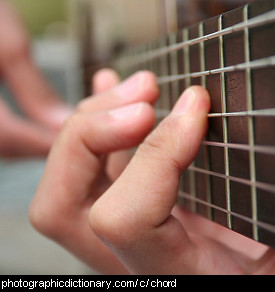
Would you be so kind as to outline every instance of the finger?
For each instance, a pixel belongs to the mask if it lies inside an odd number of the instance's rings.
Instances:
[[[72,116],[67,122],[64,128],[56,140],[48,159],[44,177],[40,186],[43,191],[39,192],[39,197],[45,196],[49,202],[53,199],[54,205],[58,196],[66,200],[65,204],[61,203],[54,208],[62,208],[66,205],[73,206],[79,206],[93,193],[102,192],[102,180],[104,185],[107,181],[102,179],[104,163],[102,159],[102,155],[121,149],[125,149],[133,146],[140,142],[153,126],[155,118],[153,110],[147,103],[138,103],[133,105],[122,107],[114,110],[90,114],[82,113],[78,113]],[[62,182],[62,191],[58,194],[54,193],[55,186],[60,184]],[[39,205],[43,207],[44,203]],[[73,200],[74,204],[70,204]]]
[[[91,112],[99,110],[106,110],[125,105],[141,101],[148,102],[152,104],[156,101],[159,93],[156,78],[151,72],[144,71],[137,73],[122,83],[112,88],[118,82],[119,78],[115,72],[111,70],[107,69],[98,72],[94,78],[94,83],[96,87],[96,92],[101,92],[101,94],[91,98],[89,98],[81,102],[78,107],[78,111],[83,112]],[[108,157],[107,165],[106,167],[108,174],[112,181],[116,180],[124,169],[131,157],[131,153],[128,151],[123,151],[118,153],[114,153]],[[105,92],[103,91],[109,89],[109,91]]]
[[[100,94],[110,90],[116,86],[120,83],[120,79],[118,75],[114,70],[108,69],[102,69],[97,72],[94,76],[92,82],[93,94]],[[125,167],[128,163],[131,157],[131,150],[125,150],[119,151],[111,154],[108,158],[106,167],[106,171],[113,182],[121,173]]]
[[[55,133],[33,123],[18,117],[13,114],[3,100],[0,100],[0,155],[5,157],[38,156],[43,156],[47,154],[55,138]]]
[[[105,242],[111,247],[131,271],[149,273],[153,270],[159,272],[162,268],[163,255],[175,262],[179,260],[178,251],[184,249],[190,255],[184,259],[187,263],[194,254],[192,245],[182,226],[170,215],[176,200],[180,174],[193,160],[199,148],[200,143],[207,130],[207,114],[210,108],[209,95],[205,90],[199,87],[192,87],[185,92],[179,100],[169,117],[163,121],[155,131],[147,137],[122,175],[93,206],[90,213],[90,222],[92,230]]]
[[[107,179],[103,172],[104,162],[101,157],[106,153],[133,146],[137,143],[140,143],[152,128],[155,121],[153,108],[145,103],[139,103],[114,110],[90,114],[82,113],[77,113],[69,119],[54,145],[48,159],[45,171],[30,210],[31,223],[42,233],[56,240],[92,266],[108,271],[113,270],[109,262],[101,260],[106,258],[106,250],[99,246],[90,232],[87,222],[87,211],[100,194],[109,187]],[[70,236],[68,240],[66,234]]]
[[[5,41],[4,43],[2,40],[0,47],[0,67],[7,66],[11,63],[15,61],[19,54],[20,55],[29,53],[29,37],[27,32],[23,24],[23,22],[20,16],[15,9],[15,8],[9,1],[3,0],[0,3],[0,17],[1,21],[0,32],[0,39]]]
[[[25,27],[14,7],[7,1],[0,1],[0,17],[1,21],[0,32],[0,39],[5,41],[0,43],[0,69],[2,77],[8,85],[23,112],[33,119],[45,126],[58,131],[67,117],[72,113],[71,107],[65,104],[41,73],[35,64],[30,54],[30,43],[29,36]]]
[[[47,155],[54,141],[55,134],[43,128],[23,120],[17,120],[19,121],[12,124],[9,128],[9,132],[7,135],[3,134],[0,135],[2,140],[0,150],[0,154],[5,157],[41,157]]]
[[[130,104],[143,101],[152,104],[156,101],[159,93],[159,89],[157,85],[157,81],[155,76],[152,72],[143,71],[135,74],[117,86],[107,92],[98,95],[91,98],[87,98],[80,103],[77,109],[80,112],[91,112],[103,110],[108,110]]]
[[[50,84],[46,81],[41,73],[30,58],[24,58],[19,59],[16,64],[11,64],[3,69],[3,77],[11,90],[18,104],[24,113],[29,117],[45,126],[57,131],[59,131],[65,121],[73,112],[73,108],[62,100]]]
[[[114,87],[118,85],[120,83],[120,79],[118,75],[114,70],[108,69],[102,69],[95,73],[95,74],[92,80],[92,84],[93,94],[95,94],[95,95],[103,93],[110,90]]]

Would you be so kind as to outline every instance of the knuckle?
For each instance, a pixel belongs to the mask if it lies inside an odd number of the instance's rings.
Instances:
[[[97,208],[96,204],[90,209],[89,219],[89,223],[90,227],[97,237],[101,239],[104,242],[111,246],[118,248],[126,248],[132,245],[136,239],[136,235],[133,231],[132,225],[130,220],[123,213],[119,212],[108,212],[104,211],[101,207]]]
[[[42,209],[41,205],[35,202],[32,202],[32,203],[29,210],[29,220],[31,224],[37,231],[46,236],[50,238],[57,239],[58,235],[57,229],[58,230],[59,230],[58,225],[60,221],[56,219],[55,212],[51,208],[51,212],[45,205]]]

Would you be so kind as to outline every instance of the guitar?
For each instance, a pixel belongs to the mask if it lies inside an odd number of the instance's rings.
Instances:
[[[173,14],[177,19],[176,29],[163,29],[163,36],[148,43],[132,46],[121,51],[111,64],[124,78],[138,70],[151,70],[157,75],[161,93],[156,109],[158,121],[165,117],[172,108],[181,92],[191,85],[201,85],[207,88],[210,94],[212,106],[209,116],[209,130],[196,158],[187,170],[182,175],[178,198],[178,203],[184,207],[241,234],[260,242],[275,247],[275,67],[275,0],[239,1],[185,1],[179,0],[174,2],[176,9]],[[187,2],[192,6],[193,11],[208,11],[207,16],[212,16],[218,12],[231,10],[192,25],[186,27],[186,18],[180,17],[186,14]],[[160,1],[164,11],[171,6],[172,1]],[[236,2],[246,5],[231,11]],[[170,18],[166,17],[166,28]]]

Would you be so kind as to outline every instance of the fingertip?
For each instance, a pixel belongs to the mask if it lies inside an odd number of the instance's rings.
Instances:
[[[49,111],[47,113],[48,120],[51,125],[54,129],[60,130],[66,120],[74,113],[74,109],[68,105],[61,104],[53,108]]]
[[[195,93],[198,98],[199,98],[199,102],[201,107],[202,108],[207,112],[211,111],[210,110],[211,104],[211,99],[209,93],[206,88],[205,88],[201,86],[195,85],[190,87]]]
[[[201,86],[191,86],[184,91],[177,102],[172,111],[172,114],[178,114],[180,115],[189,113],[196,114],[205,114],[209,112],[210,108],[210,98],[209,94],[207,90]]]
[[[149,99],[148,102],[149,102],[153,104],[156,100],[159,95],[160,91],[158,84],[157,78],[155,74],[153,72],[144,70],[145,71],[140,71],[139,74],[141,74],[142,78],[142,87],[144,91],[144,95],[147,95]]]
[[[129,102],[130,100],[133,101],[143,100],[151,104],[152,104],[156,101],[159,94],[159,89],[156,76],[152,72],[144,70],[145,71],[139,71],[131,76],[118,86],[114,89],[121,99]]]
[[[120,78],[118,74],[113,70],[108,68],[103,68],[105,69],[101,69],[95,73],[92,79],[92,85],[93,93],[95,94],[99,94],[109,90],[116,86],[116,85],[120,83]]]

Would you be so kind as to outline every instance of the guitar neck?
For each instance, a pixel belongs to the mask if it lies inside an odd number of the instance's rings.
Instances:
[[[187,170],[182,174],[178,202],[186,208],[248,237],[271,246],[275,247],[275,81],[275,0],[258,0],[248,5],[169,34],[156,41],[127,49],[114,61],[114,67],[125,77],[138,70],[149,69],[157,75],[161,93],[156,109],[159,121],[168,114],[182,91],[191,85],[201,85],[207,88],[211,97],[212,107],[209,116],[209,130],[196,158]],[[178,6],[178,15],[181,11]]]

